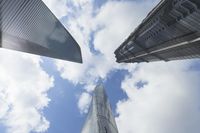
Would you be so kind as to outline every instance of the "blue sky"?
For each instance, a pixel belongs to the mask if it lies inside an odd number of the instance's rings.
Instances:
[[[81,48],[83,56],[83,64],[78,64],[70,62],[32,55],[24,53],[2,49],[0,51],[0,133],[35,133],[39,132],[52,133],[80,133],[82,127],[89,107],[93,90],[98,83],[103,83],[110,101],[117,125],[120,133],[192,133],[199,133],[200,129],[199,125],[200,121],[200,90],[199,86],[200,78],[200,66],[199,59],[179,61],[132,64],[119,64],[115,62],[114,51],[137,26],[147,14],[160,0],[60,0],[43,0],[47,5],[74,37],[79,44]]]

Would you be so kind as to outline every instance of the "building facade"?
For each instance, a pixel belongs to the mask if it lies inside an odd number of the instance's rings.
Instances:
[[[200,0],[162,0],[147,16],[131,35],[127,38],[115,52],[116,58],[117,58],[117,62],[122,63],[122,62],[127,63],[159,61],[161,60],[165,61],[185,59],[196,58],[200,58]]]
[[[16,50],[39,55],[66,60],[82,63],[81,51],[79,46],[75,40],[54,15],[43,2],[42,0],[0,0],[0,47],[5,48]]]
[[[101,85],[100,85],[96,87],[93,96],[92,101],[88,114],[87,118],[84,125],[81,133],[118,133],[118,131],[114,117],[112,113],[111,107],[110,106],[109,101],[107,97],[103,86]]]

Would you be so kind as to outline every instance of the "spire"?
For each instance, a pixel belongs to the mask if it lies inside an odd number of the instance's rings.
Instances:
[[[109,102],[109,101],[105,92],[103,85],[99,85],[95,88],[92,101],[88,114],[87,118],[84,125],[81,133],[118,133],[118,132],[115,120],[113,116]]]

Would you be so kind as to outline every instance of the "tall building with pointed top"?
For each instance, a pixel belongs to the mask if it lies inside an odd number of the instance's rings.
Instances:
[[[92,100],[90,108],[88,114],[87,118],[84,125],[81,133],[118,133],[118,131],[114,117],[112,113],[111,107],[110,106],[109,101],[105,92],[103,85],[98,85],[95,89]]]
[[[0,47],[14,50],[45,56],[65,60],[81,63],[82,61],[81,51],[79,45],[61,23],[48,8],[43,2],[42,0],[0,0]]]
[[[200,58],[200,0],[161,0],[159,4],[152,10],[142,22],[121,45],[115,52],[116,57],[118,63],[133,63],[159,61],[161,60],[166,61],[187,59],[196,58]]]

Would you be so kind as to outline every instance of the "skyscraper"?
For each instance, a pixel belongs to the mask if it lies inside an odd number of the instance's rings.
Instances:
[[[200,0],[162,0],[147,16],[131,35],[129,36],[115,52],[116,58],[119,63],[123,62],[127,63],[142,62],[147,62],[163,60],[166,61],[183,59],[198,58],[200,57]]]
[[[21,51],[34,54],[46,56],[80,63],[82,62],[81,51],[79,46],[70,34],[48,8],[41,0],[0,0],[0,47],[5,48]]]
[[[96,87],[94,92],[92,101],[87,118],[84,125],[81,133],[118,133],[118,132],[114,117],[113,116],[109,102],[109,101],[104,90],[104,87],[101,85],[100,85]]]

